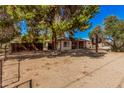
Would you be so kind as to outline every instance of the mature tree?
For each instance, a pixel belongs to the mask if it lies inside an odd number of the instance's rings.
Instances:
[[[5,60],[6,58],[6,53],[7,43],[11,41],[17,33],[15,31],[14,22],[13,24],[13,19],[11,19],[11,18],[7,13],[6,6],[1,6],[0,9],[0,43],[3,44],[4,42],[5,46]]]
[[[64,32],[68,32],[72,35],[74,34],[77,28],[82,31],[83,31],[89,28],[90,27],[90,23],[89,20],[95,16],[95,15],[99,10],[99,6],[69,6],[71,5],[67,6],[66,5],[60,6],[52,5],[50,6],[7,6],[8,13],[16,20],[16,18],[18,22],[19,21],[25,19],[26,19],[29,27],[30,27],[30,31],[33,33],[35,33],[36,30],[39,29],[43,31],[51,31],[52,35],[52,40],[54,43],[54,49],[56,49],[56,45],[57,37],[59,37],[61,34],[63,37]]]
[[[119,19],[115,16],[110,16],[106,18],[104,22],[105,28],[105,32],[106,38],[111,42],[107,42],[112,48],[113,51],[121,51],[124,47],[124,20],[121,20]]]
[[[64,32],[68,32],[72,35],[74,34],[77,28],[82,31],[83,31],[89,28],[90,26],[89,20],[95,16],[95,15],[98,11],[99,7],[97,6],[49,6],[48,10],[46,11],[50,11],[46,13],[46,18],[44,18],[44,19],[40,21],[40,25],[42,28],[47,27],[48,30],[52,31],[52,41],[54,41],[54,47],[56,50],[56,41],[58,36],[62,35],[63,37]]]
[[[16,24],[17,30],[20,31],[20,26],[17,25],[21,22],[19,21],[26,20],[28,24],[28,27],[31,28],[27,30],[29,30],[28,33],[29,31],[28,35],[22,36],[21,35],[22,39],[22,40],[27,41],[31,43],[32,43],[32,46],[34,46],[33,43],[34,41],[35,36],[34,27],[34,20],[31,18],[34,18],[36,12],[35,11],[36,6],[17,6],[15,5],[11,6],[6,6],[7,12],[11,17],[13,19],[15,24]]]

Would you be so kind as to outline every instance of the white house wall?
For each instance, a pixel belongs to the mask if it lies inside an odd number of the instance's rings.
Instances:
[[[92,47],[92,43],[87,41],[86,44],[86,48],[91,48]]]
[[[61,41],[61,50],[71,50],[72,48],[72,42],[70,41]],[[69,43],[67,47],[64,47],[64,42],[68,42]],[[57,48],[59,51],[60,47],[60,42],[58,42]]]

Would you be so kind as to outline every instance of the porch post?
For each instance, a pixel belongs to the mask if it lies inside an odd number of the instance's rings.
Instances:
[[[79,49],[79,40],[77,43],[77,49]]]
[[[46,43],[43,43],[43,50],[46,51],[48,50],[48,42],[44,42]]]

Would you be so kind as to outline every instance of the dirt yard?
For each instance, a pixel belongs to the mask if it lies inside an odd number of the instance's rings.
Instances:
[[[20,60],[20,79],[18,83],[17,81],[18,84],[26,81],[27,80],[32,79],[32,87],[37,88],[69,88],[67,87],[74,88],[83,88],[87,87],[90,88],[94,87],[99,88],[100,87],[108,88],[113,87],[111,88],[120,87],[124,87],[124,53],[118,53],[110,52],[100,56],[90,56],[94,54],[89,53],[89,55],[86,50],[85,53],[84,53],[79,50],[78,53],[72,52],[70,54],[57,56],[52,57],[48,57],[34,58],[25,58],[24,60]],[[6,70],[5,68],[3,77],[5,78],[7,77],[8,78],[12,76],[13,75],[17,76],[17,71],[18,67],[17,65],[14,65],[7,67],[14,70]],[[17,59],[13,59],[5,62],[4,65],[15,63],[18,63]],[[8,86],[6,87],[13,87],[17,84],[15,83]]]

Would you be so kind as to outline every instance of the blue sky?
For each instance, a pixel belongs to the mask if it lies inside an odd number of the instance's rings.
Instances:
[[[26,20],[21,20],[23,21],[20,21],[18,25],[20,25],[21,30],[21,34],[24,35],[27,33],[27,24]]]
[[[95,26],[99,25],[103,26],[104,17],[105,19],[107,16],[114,15],[121,19],[124,19],[124,5],[101,5],[100,8],[100,12],[98,14],[97,13],[95,17],[90,20],[91,24],[92,22],[92,27],[91,25],[90,29],[87,30],[82,32],[79,31],[78,33],[75,33],[75,37],[78,38],[88,38],[88,34],[91,30],[92,32],[92,30]],[[27,30],[27,26],[25,21],[22,21],[21,24],[21,28],[22,34],[25,34]]]
[[[78,38],[88,38],[88,34],[91,30],[92,32],[92,30],[95,26],[99,25],[103,26],[104,17],[105,19],[107,16],[114,15],[118,17],[120,19],[124,19],[124,5],[119,5],[121,6],[117,5],[101,5],[100,7],[100,11],[95,17],[90,20],[91,24],[92,22],[92,27],[89,29],[83,32],[79,32],[75,34],[75,37]]]

